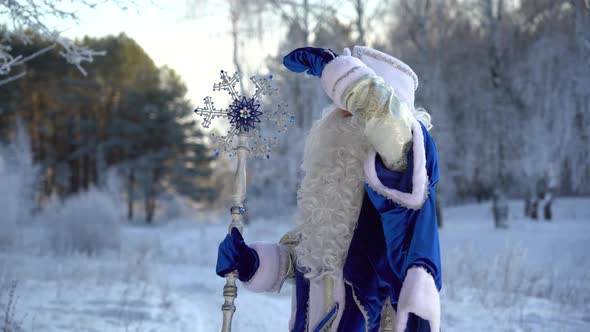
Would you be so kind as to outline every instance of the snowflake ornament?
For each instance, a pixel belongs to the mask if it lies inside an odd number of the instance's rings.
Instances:
[[[281,101],[274,105],[274,110],[265,109],[272,107],[274,97],[278,96],[279,89],[274,87],[273,76],[250,76],[250,80],[256,90],[251,97],[243,96],[238,93],[236,86],[240,81],[239,74],[235,73],[230,76],[226,71],[220,71],[221,82],[213,84],[213,91],[227,91],[232,99],[227,109],[217,109],[209,96],[204,98],[204,106],[195,108],[194,112],[203,119],[202,126],[209,129],[214,119],[218,118],[228,122],[229,129],[226,135],[220,136],[213,134],[211,136],[216,156],[224,155],[234,156],[237,145],[237,134],[247,134],[249,138],[249,157],[263,157],[270,159],[271,151],[278,143],[278,134],[284,133],[295,118],[287,110],[288,105]],[[269,127],[266,123],[274,125],[274,129]],[[262,103],[261,98],[267,99]],[[261,125],[265,127],[262,131]]]
[[[229,119],[231,124],[235,125],[238,130],[243,130],[247,132],[251,129],[255,129],[257,123],[261,123],[260,117],[263,113],[258,110],[260,105],[257,101],[252,98],[248,99],[248,98],[242,96],[241,99],[236,99],[230,106],[230,110],[228,114]]]

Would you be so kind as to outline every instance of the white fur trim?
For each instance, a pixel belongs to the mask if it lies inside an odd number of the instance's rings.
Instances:
[[[424,140],[422,129],[418,121],[414,120],[412,132],[413,134],[413,153],[414,157],[413,164],[413,172],[412,179],[413,185],[411,193],[407,193],[394,189],[386,187],[379,179],[376,173],[375,163],[376,153],[375,149],[370,150],[367,158],[364,164],[365,175],[367,183],[371,188],[380,194],[407,208],[417,210],[421,208],[425,201],[428,195],[428,186],[429,182],[426,170],[426,162]]]
[[[346,303],[345,298],[346,298],[344,281],[342,275],[334,278],[334,300],[339,306],[338,312],[332,324],[331,332],[337,332],[340,320],[342,318]]]
[[[326,289],[325,278],[315,281],[311,281],[310,286],[308,313],[308,319],[310,330],[316,327],[319,322],[327,315],[326,310],[325,299]],[[345,290],[344,281],[341,274],[336,276],[332,276],[334,280],[333,287],[334,303],[338,305],[338,311],[331,324],[330,331],[333,332],[337,332],[339,323],[343,314],[345,306]]]
[[[310,280],[309,296],[308,317],[308,322],[310,329],[315,328],[318,323],[324,318],[326,305],[325,304],[325,297],[326,291],[325,278],[321,278],[318,280]]]
[[[414,71],[406,64],[400,60],[383,52],[362,46],[355,46],[352,52],[353,56],[357,57],[369,67],[389,85],[393,88],[397,97],[412,107],[414,106],[414,92],[418,86],[418,78]]]
[[[440,297],[433,278],[423,266],[414,266],[408,270],[399,296],[395,332],[403,332],[407,324],[408,314],[411,312],[423,319],[428,320],[430,325],[430,331],[436,332],[440,330]]]
[[[289,322],[289,331],[292,331],[294,327],[296,317],[297,301],[297,294],[296,287],[292,287],[291,304],[291,314]]]
[[[345,100],[343,100],[344,94],[351,85],[366,76],[375,74],[372,69],[371,69],[359,59],[351,56],[339,56],[327,64],[322,71],[321,81],[322,87],[331,100],[340,108],[346,110]]]
[[[285,248],[277,244],[257,242],[250,245],[257,253],[259,258],[259,266],[253,277],[247,282],[243,283],[244,287],[249,290],[255,292],[277,291],[281,287],[282,283],[285,279],[287,269],[288,259],[286,256],[288,253]]]

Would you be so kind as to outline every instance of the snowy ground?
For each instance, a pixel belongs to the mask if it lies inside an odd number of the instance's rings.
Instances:
[[[202,222],[177,221],[154,227],[128,226],[124,229],[124,244],[119,253],[108,253],[90,257],[80,255],[60,256],[45,253],[38,225],[33,225],[24,231],[25,250],[0,253],[0,328],[7,309],[7,301],[15,310],[14,319],[23,331],[105,331],[216,331],[220,328],[223,279],[214,276],[216,248],[226,229],[226,224],[203,222],[220,220],[212,216],[202,215],[195,218]],[[549,223],[532,223],[521,218],[522,204],[514,203],[511,207],[512,218],[509,230],[493,230],[489,204],[471,205],[446,209],[444,213],[444,227],[441,231],[441,243],[443,252],[444,286],[442,294],[443,316],[443,331],[590,331],[590,199],[566,199],[555,202],[556,221]],[[233,331],[285,331],[290,311],[290,288],[286,287],[281,294],[255,294],[240,290],[238,299]],[[281,223],[274,220],[256,220],[245,231],[246,241],[275,241],[289,229],[288,217],[282,217]],[[10,296],[12,280],[16,280],[14,296]]]

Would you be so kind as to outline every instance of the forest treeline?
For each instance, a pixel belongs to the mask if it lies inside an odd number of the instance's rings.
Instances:
[[[127,202],[127,217],[132,220],[137,214],[133,207],[141,203],[146,221],[153,221],[160,197],[166,193],[179,194],[196,201],[213,199],[215,192],[206,178],[212,173],[212,154],[204,142],[204,136],[195,124],[191,106],[185,96],[187,90],[179,75],[169,68],[157,66],[136,42],[123,34],[101,38],[85,38],[79,42],[93,49],[104,51],[106,55],[97,57],[89,67],[87,76],[81,75],[77,68],[65,62],[55,50],[24,64],[27,76],[0,88],[0,137],[7,143],[15,133],[15,124],[19,121],[25,124],[30,141],[33,156],[40,169],[36,200],[38,208],[54,196],[65,198],[94,186],[103,186],[107,180],[107,170],[115,169],[121,180],[119,186]],[[12,46],[15,54],[32,54],[35,50],[48,46],[33,35],[31,44],[16,43]]]
[[[250,191],[268,199],[294,204],[296,197],[294,193],[301,177],[299,165],[307,132],[328,101],[317,80],[306,75],[294,75],[281,68],[281,57],[296,47],[307,45],[330,48],[341,54],[343,46],[367,45],[398,57],[411,66],[418,74],[420,82],[416,95],[416,106],[423,107],[431,114],[434,126],[431,132],[437,143],[441,176],[438,188],[441,199],[447,204],[455,204],[476,199],[490,198],[494,192],[513,198],[523,198],[536,192],[539,182],[554,182],[557,195],[589,195],[590,189],[590,6],[586,0],[466,0],[312,1],[272,2],[260,0],[268,11],[280,14],[276,20],[288,27],[277,56],[267,62],[271,72],[277,73],[287,100],[297,118],[296,124],[280,153],[274,155],[274,162],[258,169]],[[339,11],[347,5],[349,9],[345,17]],[[265,20],[267,16],[254,16],[253,20]]]
[[[249,207],[252,214],[273,214],[295,206],[299,181],[302,177],[300,166],[308,131],[329,102],[316,79],[307,75],[295,75],[282,68],[282,57],[294,48],[306,45],[330,48],[341,54],[343,46],[367,45],[398,57],[410,65],[418,74],[420,82],[416,95],[416,106],[424,107],[432,116],[434,127],[431,132],[437,143],[441,179],[438,186],[439,196],[446,205],[490,197],[493,192],[516,198],[534,195],[540,182],[552,182],[558,195],[590,195],[590,8],[587,0],[296,0],[288,1],[252,0],[224,2],[230,9],[232,46],[235,69],[248,68],[247,58],[241,56],[244,46],[258,47],[256,31],[271,30],[281,40],[278,50],[260,50],[260,57],[271,54],[264,67],[277,78],[282,96],[296,119],[270,161],[252,161],[249,167]],[[0,137],[8,141],[18,117],[27,125],[35,159],[41,166],[41,184],[37,199],[40,204],[53,195],[64,197],[105,182],[105,171],[114,165],[121,176],[130,218],[134,217],[133,202],[142,203],[148,220],[153,219],[158,197],[165,193],[179,194],[197,200],[231,196],[231,169],[225,161],[215,163],[216,174],[212,173],[212,155],[205,145],[205,136],[193,125],[191,108],[185,97],[186,89],[178,75],[168,68],[157,68],[141,48],[124,34],[115,37],[89,38],[79,41],[91,48],[108,52],[86,67],[89,76],[82,76],[76,67],[68,65],[55,50],[26,63],[27,76],[0,88]],[[13,44],[14,54],[30,54],[48,45],[36,41],[31,45]],[[210,5],[217,9],[219,2]]]

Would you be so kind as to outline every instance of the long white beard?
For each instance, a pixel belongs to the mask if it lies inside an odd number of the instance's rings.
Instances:
[[[299,243],[295,248],[298,266],[302,268],[307,278],[314,279],[328,274],[341,273],[358,218],[364,193],[364,181],[363,162],[367,155],[368,145],[363,134],[363,126],[357,117],[343,118],[333,106],[324,111],[322,118],[313,125],[306,143],[302,168],[305,174],[298,193],[298,212],[296,220]]]

